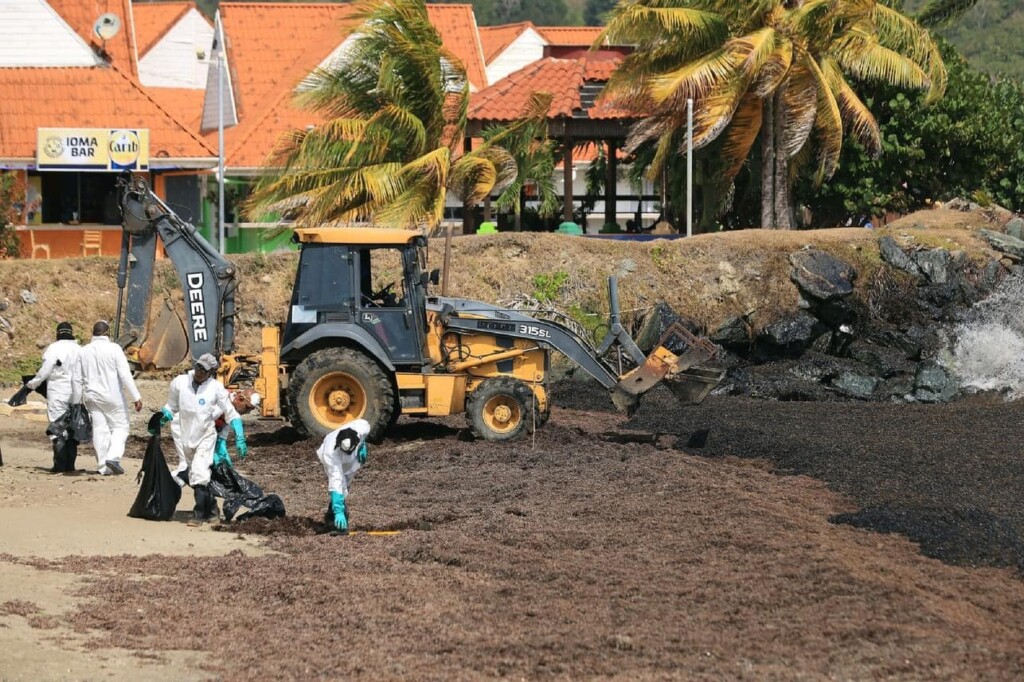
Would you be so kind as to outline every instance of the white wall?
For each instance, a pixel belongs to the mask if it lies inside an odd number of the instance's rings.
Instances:
[[[88,67],[100,65],[101,61],[83,39],[43,0],[0,0],[0,67]],[[121,30],[129,30],[125,17],[121,17],[123,24]],[[103,12],[97,11],[97,18]]]
[[[527,28],[503,51],[486,67],[488,83],[493,84],[509,75],[542,58],[546,42],[533,28]]]
[[[205,90],[208,75],[214,34],[214,29],[194,7],[184,16],[151,48],[139,59],[139,75],[141,83],[146,86]]]

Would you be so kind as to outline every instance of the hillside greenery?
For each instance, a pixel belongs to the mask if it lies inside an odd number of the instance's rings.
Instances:
[[[1024,33],[1024,4],[1018,0],[977,0],[975,6],[969,10],[952,26],[939,32],[953,44],[972,66],[988,74],[1010,77],[1024,82],[1024,51],[1021,47],[1021,37]],[[925,4],[925,0],[906,0],[905,9],[912,14]]]

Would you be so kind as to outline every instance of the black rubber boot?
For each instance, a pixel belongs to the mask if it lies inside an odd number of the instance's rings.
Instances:
[[[195,499],[194,514],[195,521],[199,523],[205,522],[208,518],[211,496],[207,485],[194,485],[193,490]]]

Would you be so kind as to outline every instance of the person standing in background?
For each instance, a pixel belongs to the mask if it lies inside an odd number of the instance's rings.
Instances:
[[[91,342],[81,349],[72,379],[72,404],[82,402],[88,411],[92,422],[93,432],[93,445],[95,449],[99,475],[119,475],[124,473],[121,463],[130,428],[128,407],[123,393],[128,392],[137,413],[142,409],[141,396],[135,383],[126,357],[120,346],[109,339],[109,324],[102,319],[94,323]]]

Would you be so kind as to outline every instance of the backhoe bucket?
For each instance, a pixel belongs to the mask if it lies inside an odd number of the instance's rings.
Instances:
[[[643,364],[620,377],[620,382],[612,392],[612,399],[617,408],[630,415],[639,405],[639,397],[664,380],[680,401],[689,404],[700,403],[724,376],[724,371],[698,368],[693,366],[710,360],[718,350],[715,345],[694,335],[678,323],[674,323],[663,334],[657,347],[652,351]],[[683,352],[677,355],[667,348],[674,340],[674,347],[683,346]]]
[[[184,324],[169,302],[165,300],[163,306],[141,346],[136,349],[135,359],[143,370],[165,369],[173,367],[185,359],[189,351],[189,343]]]

